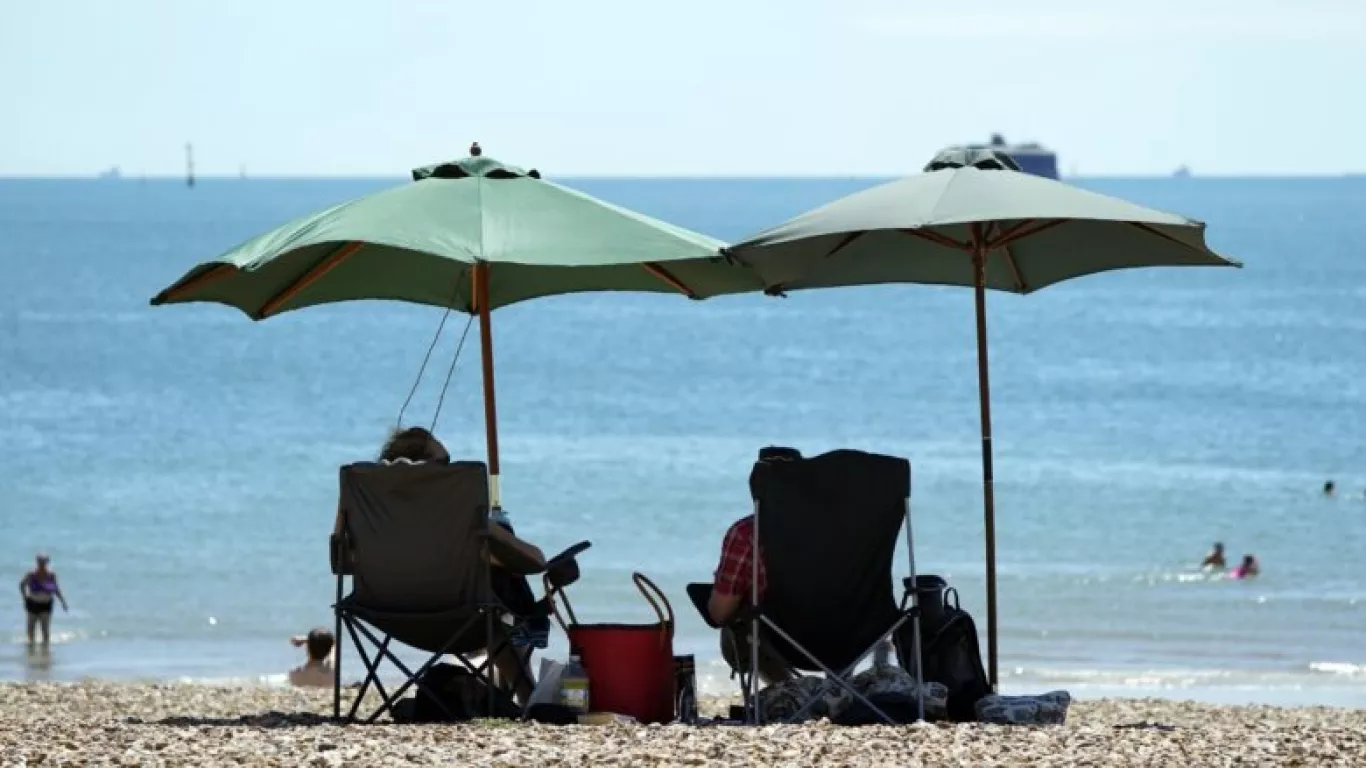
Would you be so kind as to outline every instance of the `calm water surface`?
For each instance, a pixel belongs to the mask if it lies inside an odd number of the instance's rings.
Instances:
[[[1122,694],[1366,705],[1366,447],[1361,439],[1366,398],[1366,179],[1276,180],[1087,180],[1086,186],[1209,221],[1213,246],[1246,262],[1245,270],[1139,270],[1086,278],[1027,297],[990,296],[1003,669],[1007,691],[1064,686],[1081,695]],[[17,581],[37,549],[50,551],[73,610],[55,618],[58,643],[47,660],[26,658],[19,602],[0,626],[0,678],[264,678],[296,663],[286,636],[328,621],[332,587],[325,559],[340,463],[371,456],[396,418],[442,312],[382,302],[317,308],[254,324],[232,309],[208,305],[149,308],[147,299],[194,264],[291,217],[399,182],[395,180],[207,181],[191,192],[172,182],[0,181],[0,558]],[[628,580],[638,568],[665,586],[679,614],[679,646],[714,659],[714,640],[691,611],[681,585],[709,576],[725,526],[748,509],[746,478],[756,448],[775,442],[810,452],[847,446],[908,456],[914,463],[913,513],[921,567],[948,576],[984,629],[979,448],[971,292],[957,289],[898,286],[691,302],[667,296],[579,295],[524,303],[494,315],[506,502],[521,533],[551,549],[592,538],[575,604],[584,621],[645,621],[651,614]],[[722,238],[735,238],[873,182],[866,180],[574,180],[583,190]],[[456,367],[437,429],[456,453],[479,458],[483,450],[477,359],[472,346]],[[1214,539],[1261,558],[1265,575],[1248,584],[1202,578],[1191,569]],[[453,316],[409,417],[430,422],[464,316]],[[1318,490],[1333,477],[1340,496],[1326,500]],[[705,685],[727,684],[712,664]]]

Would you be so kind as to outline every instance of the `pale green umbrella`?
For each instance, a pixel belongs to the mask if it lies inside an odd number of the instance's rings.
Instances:
[[[679,293],[694,299],[763,288],[755,276],[718,256],[719,241],[605,202],[482,155],[476,143],[467,159],[413,170],[413,182],[341,204],[276,228],[192,269],[151,300],[153,305],[187,302],[215,302],[233,306],[257,320],[313,305],[360,299],[387,299],[446,307],[479,316],[492,504],[499,504],[499,476],[490,310],[530,298],[585,291],[646,291]]]
[[[936,156],[924,173],[861,191],[801,215],[724,250],[728,257],[758,274],[770,295],[804,289],[887,283],[919,283],[970,286],[976,289],[976,318],[983,467],[989,675],[994,688],[997,681],[997,639],[994,502],[985,292],[987,288],[1025,294],[1073,277],[1115,269],[1151,266],[1241,266],[1210,251],[1204,241],[1205,224],[1018,171],[1013,159],[997,151],[959,149]]]

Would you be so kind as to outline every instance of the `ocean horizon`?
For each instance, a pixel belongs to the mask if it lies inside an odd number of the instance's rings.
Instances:
[[[1366,542],[1366,358],[1366,229],[1366,177],[1201,177],[1073,177],[1078,185],[1208,222],[1208,242],[1245,268],[1128,270],[1079,279],[1025,297],[993,293],[988,298],[995,446],[1002,689],[1010,694],[1064,688],[1081,697],[1132,696],[1366,707],[1366,572],[1358,564]],[[222,305],[149,307],[149,298],[194,265],[286,220],[403,181],[403,177],[204,178],[190,191],[177,178],[0,180],[0,438],[1,559],[17,582],[40,550],[50,553],[72,611],[54,615],[51,654],[28,655],[20,603],[0,623],[0,680],[130,679],[280,683],[299,655],[286,638],[331,621],[327,548],[340,465],[373,457],[396,419],[443,314],[439,309],[375,301],[311,308],[257,323]],[[749,510],[746,478],[758,447],[791,444],[809,455],[843,446],[904,456],[913,462],[912,512],[919,570],[948,578],[985,639],[979,433],[972,291],[951,287],[883,286],[690,302],[670,295],[582,294],[524,302],[493,314],[505,501],[518,532],[550,552],[590,538],[573,604],[584,622],[650,621],[652,613],[628,579],[638,569],[665,588],[678,618],[677,652],[697,654],[704,691],[730,690],[713,635],[694,613],[682,586],[711,576],[726,527]],[[564,184],[724,240],[739,238],[881,178],[564,177]],[[484,458],[477,347],[468,344],[456,366],[435,430],[457,458]],[[430,425],[465,317],[452,313],[406,422]],[[1262,576],[1241,582],[1201,574],[1197,566],[1214,540],[1261,560]],[[558,630],[550,654],[565,654]]]

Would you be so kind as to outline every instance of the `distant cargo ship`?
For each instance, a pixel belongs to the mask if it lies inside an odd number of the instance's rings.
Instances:
[[[1051,179],[1059,179],[1059,174],[1056,153],[1035,142],[1016,144],[1008,144],[1001,134],[992,134],[989,144],[973,144],[957,147],[953,149],[991,150],[1003,152],[1015,160],[1023,172]]]

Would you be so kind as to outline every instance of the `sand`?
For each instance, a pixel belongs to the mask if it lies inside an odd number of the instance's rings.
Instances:
[[[1040,727],[922,725],[893,728],[841,728],[825,724],[762,727],[594,726],[558,727],[514,724],[335,726],[326,720],[331,694],[270,687],[228,687],[85,682],[73,684],[0,684],[0,765],[265,765],[298,766],[459,765],[521,766],[636,765],[973,765],[1129,766],[1366,765],[1366,711],[1319,708],[1232,707],[1156,700],[1108,700],[1073,703],[1066,726]]]

